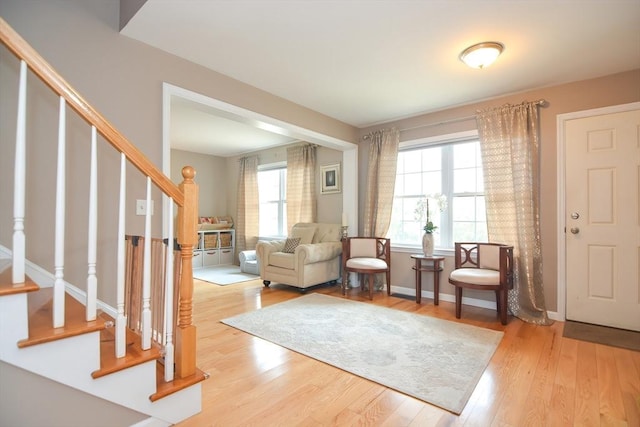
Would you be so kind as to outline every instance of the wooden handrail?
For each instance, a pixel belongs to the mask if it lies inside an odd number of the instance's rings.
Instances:
[[[118,151],[125,154],[129,161],[139,169],[144,175],[149,177],[164,193],[171,197],[178,206],[184,206],[184,199],[183,194],[176,185],[159,170],[144,154],[116,129],[99,113],[80,96],[54,69],[44,58],[40,55],[17,33],[0,16],[0,41],[19,58],[25,61],[31,70],[58,95],[64,97],[68,104],[72,108],[91,125],[95,126],[98,132]]]

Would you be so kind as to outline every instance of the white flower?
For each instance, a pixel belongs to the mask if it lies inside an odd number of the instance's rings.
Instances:
[[[434,202],[438,207],[438,211],[443,212],[447,207],[447,197],[439,193],[426,195],[418,200],[416,207],[414,211],[415,219],[419,221],[425,221],[425,225],[423,228],[426,233],[433,233],[437,227],[433,223],[431,219],[431,215],[433,211]],[[430,201],[432,202],[430,207]]]

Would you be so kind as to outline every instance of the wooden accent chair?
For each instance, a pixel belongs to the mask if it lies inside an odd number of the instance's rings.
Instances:
[[[455,242],[455,266],[449,277],[449,281],[455,288],[456,318],[461,318],[462,292],[463,288],[495,291],[498,317],[503,325],[507,325],[507,293],[513,286],[513,246],[495,243]]]
[[[342,240],[343,245],[342,270],[342,283],[343,295],[346,295],[348,273],[352,272],[361,274],[368,275],[369,297],[373,299],[374,278],[376,273],[386,273],[387,293],[391,295],[390,288],[391,262],[390,255],[390,239],[386,238],[372,237],[348,237]],[[363,281],[361,281],[361,289],[363,285]]]

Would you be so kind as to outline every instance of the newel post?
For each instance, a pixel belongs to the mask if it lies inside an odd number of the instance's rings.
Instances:
[[[194,248],[197,242],[198,187],[193,180],[196,174],[195,168],[186,165],[182,170],[183,182],[178,186],[184,195],[184,205],[178,208],[178,232],[177,236],[181,251],[181,270],[180,281],[178,323],[176,333],[176,354],[175,361],[177,378],[183,378],[195,374],[196,370],[196,328],[192,323],[193,301],[193,270],[192,261]]]

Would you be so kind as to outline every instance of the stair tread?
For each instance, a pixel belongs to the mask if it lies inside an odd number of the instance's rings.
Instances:
[[[92,373],[92,378],[97,378],[134,366],[153,360],[158,360],[161,356],[161,348],[153,342],[149,350],[142,350],[141,336],[126,327],[126,353],[124,357],[120,358],[116,358],[115,353],[115,328],[110,327],[101,330],[100,347],[100,352],[101,356],[100,369]],[[112,318],[103,313],[100,317],[104,321],[109,322],[113,322]]]
[[[44,288],[34,292],[30,293],[28,297],[29,317],[29,337],[18,342],[18,347],[22,348],[33,345],[40,344],[92,332],[98,331],[104,329],[104,321],[99,318],[93,321],[86,322],[86,310],[84,305],[68,294],[65,293],[65,323],[63,327],[53,328],[53,288]]]
[[[41,288],[27,276],[25,276],[25,282],[16,284],[12,284],[12,277],[13,271],[11,259],[0,259],[0,296],[36,291]]]
[[[155,393],[149,397],[152,402],[163,398],[171,394],[187,388],[209,378],[209,375],[197,368],[195,373],[189,377],[176,379],[169,382],[164,381],[164,365],[159,362],[157,363],[156,382],[156,393]]]

